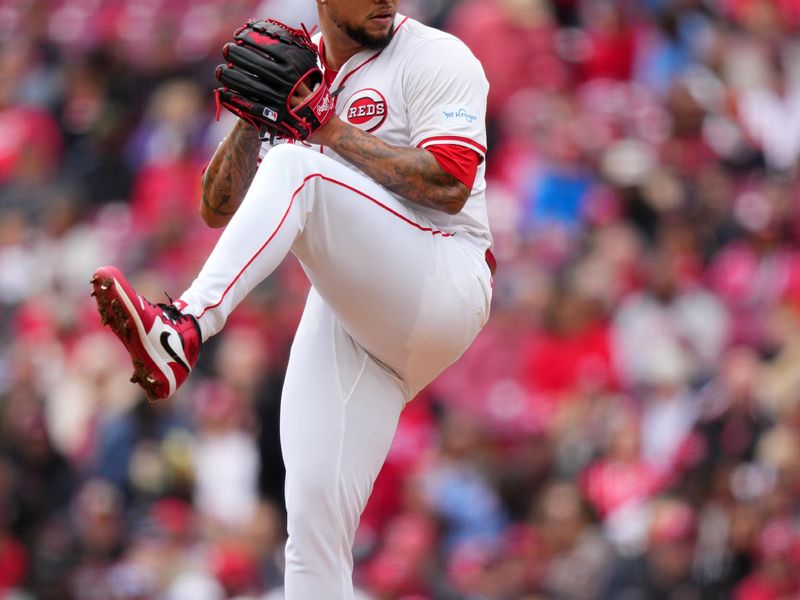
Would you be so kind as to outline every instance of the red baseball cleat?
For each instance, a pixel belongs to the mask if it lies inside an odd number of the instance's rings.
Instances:
[[[134,371],[131,381],[140,385],[145,391],[150,400],[165,399],[172,395],[187,378],[198,358],[202,344],[199,326],[193,316],[184,314],[173,304],[153,304],[138,295],[119,270],[111,266],[98,268],[91,282],[103,325],[109,325],[114,333],[126,347],[132,359]]]

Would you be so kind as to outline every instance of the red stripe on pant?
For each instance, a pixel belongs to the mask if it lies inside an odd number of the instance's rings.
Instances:
[[[497,268],[497,262],[491,250],[487,248],[485,255],[485,259],[493,277],[495,275]]]

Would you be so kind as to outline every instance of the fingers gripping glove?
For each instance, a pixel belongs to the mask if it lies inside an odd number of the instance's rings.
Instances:
[[[287,139],[304,140],[328,122],[334,113],[334,103],[318,63],[319,52],[306,29],[298,30],[270,18],[269,20],[251,20],[234,33],[234,41],[223,46],[223,55],[228,64],[217,66],[216,77],[223,86],[215,91],[218,108],[223,107],[260,129],[262,139],[279,137]],[[302,82],[313,92],[300,105],[293,108],[290,100]]]

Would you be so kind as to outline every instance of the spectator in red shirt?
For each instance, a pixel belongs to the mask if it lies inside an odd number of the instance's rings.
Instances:
[[[641,458],[638,424],[633,414],[619,415],[618,422],[613,424],[608,433],[609,441],[604,456],[593,463],[581,474],[581,485],[583,494],[595,511],[606,521],[612,517],[615,512],[626,507],[643,503],[654,495],[663,485],[663,479],[655,468]]]
[[[526,349],[522,351],[521,378],[529,394],[541,397],[545,404],[558,405],[574,394],[588,393],[592,394],[615,389],[617,385],[617,375],[612,362],[611,347],[608,324],[593,301],[581,295],[578,291],[565,287],[554,292],[545,314],[545,332]]]

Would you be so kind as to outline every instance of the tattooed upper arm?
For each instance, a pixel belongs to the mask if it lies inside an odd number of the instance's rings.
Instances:
[[[457,214],[463,207],[469,195],[470,191],[466,186],[450,174],[444,171],[431,153],[426,150],[412,148],[405,160],[396,160],[393,165],[393,180],[385,184],[388,189],[401,196],[425,206],[437,209],[450,214]]]

